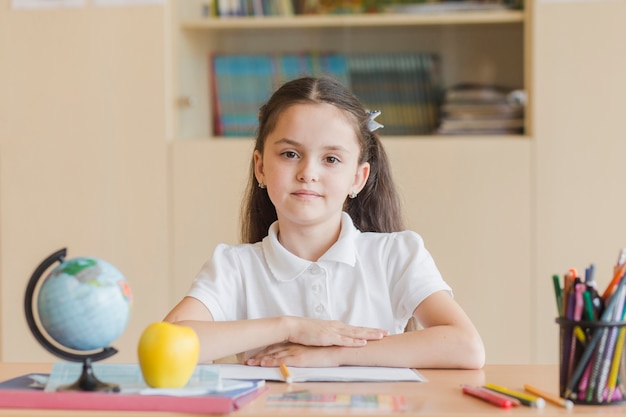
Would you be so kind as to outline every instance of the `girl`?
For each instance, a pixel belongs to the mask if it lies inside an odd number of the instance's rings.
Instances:
[[[274,366],[281,365],[320,367],[350,365],[425,368],[481,368],[486,360],[480,335],[464,312],[451,296],[451,289],[443,280],[419,235],[403,229],[398,196],[392,181],[388,159],[375,130],[379,126],[351,92],[332,79],[304,77],[283,84],[260,110],[258,131],[242,215],[242,245],[218,245],[211,260],[204,265],[187,296],[166,316],[165,321],[193,327],[199,336],[201,346],[200,361],[209,361],[244,352],[247,365]],[[403,331],[412,316],[423,326],[421,330]]]

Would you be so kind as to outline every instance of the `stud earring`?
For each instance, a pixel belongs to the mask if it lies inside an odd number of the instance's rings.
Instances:
[[[261,189],[265,189],[266,187],[266,186],[263,182],[259,182],[258,185],[259,188]]]
[[[349,198],[353,199],[357,197],[358,194],[354,191],[353,191],[349,194]]]

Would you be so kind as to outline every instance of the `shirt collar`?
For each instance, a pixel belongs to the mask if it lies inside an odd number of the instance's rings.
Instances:
[[[265,257],[269,267],[276,279],[280,281],[289,281],[298,278],[311,264],[316,263],[301,258],[293,254],[283,247],[278,238],[278,222],[276,221],[269,227],[268,234],[263,240],[262,245]],[[354,241],[360,232],[355,227],[352,220],[348,214],[343,211],[341,219],[341,231],[338,239],[331,247],[328,251],[321,256],[317,263],[343,263],[353,267],[356,262],[356,250]]]

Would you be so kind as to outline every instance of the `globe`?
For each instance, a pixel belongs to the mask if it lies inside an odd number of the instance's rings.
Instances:
[[[126,327],[130,317],[132,302],[132,294],[129,284],[120,271],[107,261],[93,257],[79,257],[66,260],[66,248],[52,254],[42,262],[33,273],[26,289],[25,304],[26,319],[31,331],[39,343],[50,352],[63,359],[79,362],[83,362],[83,373],[77,383],[61,388],[69,390],[104,391],[118,391],[120,386],[101,382],[93,374],[91,362],[107,358],[118,352],[109,345],[120,337]],[[58,263],[45,277],[44,273]]]
[[[83,351],[88,351],[106,347],[119,338],[125,329],[130,315],[132,298],[130,288],[124,276],[113,265],[101,259],[89,257],[80,257],[64,261],[52,270],[40,287],[37,303],[41,325],[52,338],[61,345],[68,348]]]

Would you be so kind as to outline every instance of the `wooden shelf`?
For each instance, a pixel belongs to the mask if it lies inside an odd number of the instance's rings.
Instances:
[[[380,137],[383,142],[442,142],[473,141],[492,141],[492,140],[513,142],[516,141],[526,141],[531,138],[527,135],[520,134],[498,135],[485,135],[480,135],[392,135],[388,136],[382,135]],[[200,137],[177,139],[178,142],[191,143],[203,142],[240,143],[244,142],[251,143],[254,139],[253,137],[217,136],[211,136],[207,137]]]
[[[185,30],[209,30],[254,29],[302,28],[335,27],[367,27],[435,25],[494,24],[524,23],[524,12],[516,10],[504,11],[428,14],[374,14],[352,15],[313,15],[246,17],[216,18],[194,19],[181,21],[181,28]]]

